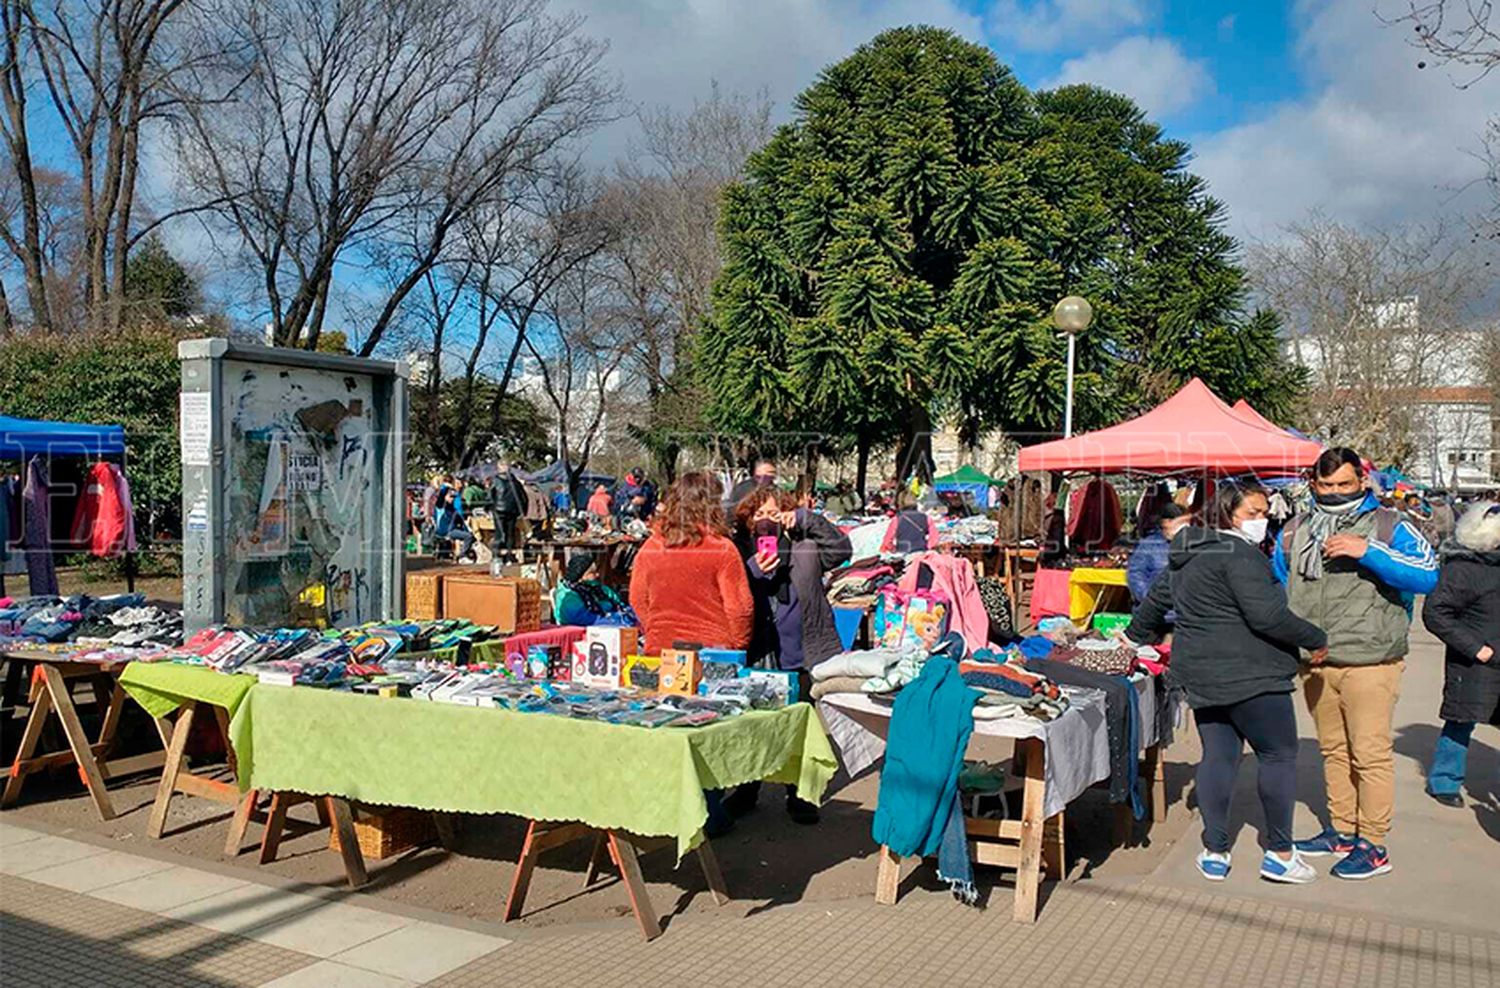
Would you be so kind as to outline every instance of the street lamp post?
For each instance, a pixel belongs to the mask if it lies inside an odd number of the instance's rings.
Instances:
[[[1065,334],[1067,339],[1067,362],[1065,419],[1064,428],[1065,438],[1072,435],[1076,339],[1077,334],[1085,330],[1092,320],[1093,310],[1087,300],[1074,294],[1059,300],[1053,310],[1053,321],[1057,328]]]

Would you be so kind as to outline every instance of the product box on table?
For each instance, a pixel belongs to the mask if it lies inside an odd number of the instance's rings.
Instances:
[[[660,658],[640,655],[632,655],[626,659],[621,673],[620,686],[652,692],[657,692],[660,687]]]
[[[562,660],[563,650],[561,646],[549,644],[540,644],[530,646],[527,651],[525,671],[525,677],[530,679],[541,680],[549,679],[552,667]]]
[[[660,668],[660,692],[664,694],[691,695],[696,694],[701,678],[701,668],[697,649],[674,647],[662,650]]]
[[[638,651],[639,635],[635,628],[608,626],[595,626],[587,628],[583,640],[577,643],[572,680],[600,688],[614,688],[620,685],[625,659]]]
[[[797,703],[799,696],[799,681],[797,672],[793,670],[774,670],[743,668],[740,674],[742,678],[764,681],[774,687],[778,693],[785,691],[787,704]]]

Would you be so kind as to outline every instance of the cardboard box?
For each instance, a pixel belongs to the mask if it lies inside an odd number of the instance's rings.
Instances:
[[[637,629],[611,626],[594,626],[587,629],[583,639],[576,644],[577,652],[573,669],[573,681],[600,688],[617,688],[621,683],[621,676],[626,658],[638,651],[639,637]]]
[[[476,624],[493,626],[505,634],[534,631],[540,629],[540,585],[534,580],[490,577],[486,574],[465,573],[460,575],[448,575],[442,581],[442,617],[468,620]]]
[[[552,665],[559,660],[562,653],[562,646],[554,645],[541,644],[529,646],[525,668],[525,674],[527,678],[537,680],[549,679]]]
[[[701,678],[701,669],[697,650],[673,649],[663,649],[661,656],[660,675],[660,692],[664,694],[696,695]]]
[[[658,692],[660,684],[660,658],[637,655],[631,655],[625,661],[621,675],[621,686],[629,688]]]

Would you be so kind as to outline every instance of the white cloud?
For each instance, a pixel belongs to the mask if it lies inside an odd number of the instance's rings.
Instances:
[[[990,9],[987,24],[992,33],[1028,50],[1077,50],[1143,27],[1156,18],[1155,0],[999,0]]]
[[[681,109],[708,95],[710,83],[717,80],[725,91],[751,94],[765,89],[775,104],[778,123],[790,117],[790,102],[826,65],[841,59],[885,29],[910,24],[927,24],[950,29],[969,39],[983,38],[981,19],[954,0],[766,0],[755,3],[727,3],[716,0],[648,0],[642,3],[622,3],[617,0],[561,0],[559,7],[586,15],[584,33],[610,42],[605,68],[619,76],[626,99],[640,106],[666,105]],[[633,125],[627,120],[601,134],[590,149],[590,159],[606,161],[624,152]]]
[[[1090,83],[1128,95],[1154,117],[1165,116],[1192,105],[1214,91],[1214,81],[1204,61],[1188,58],[1176,43],[1168,39],[1137,36],[1123,39],[1107,49],[1097,50],[1064,62],[1058,75],[1046,84],[1047,88],[1076,83]]]
[[[1500,104],[1500,76],[1463,91],[1440,69],[1417,70],[1419,57],[1399,29],[1383,27],[1366,0],[1333,0],[1314,9],[1306,2],[1298,9],[1296,60],[1309,85],[1307,96],[1277,105],[1256,120],[1193,140],[1198,155],[1193,170],[1208,179],[1213,193],[1228,203],[1233,231],[1241,236],[1273,237],[1277,229],[1317,208],[1337,220],[1361,226],[1428,220],[1477,207],[1484,190],[1466,187],[1480,174],[1480,164],[1465,151],[1476,148],[1487,118]]]

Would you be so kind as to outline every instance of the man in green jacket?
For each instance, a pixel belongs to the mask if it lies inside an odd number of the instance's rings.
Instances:
[[[1331,871],[1337,878],[1362,879],[1390,872],[1391,862],[1384,841],[1392,820],[1395,788],[1392,719],[1408,644],[1412,596],[1431,592],[1437,583],[1437,558],[1428,541],[1398,512],[1384,507],[1366,486],[1364,465],[1357,453],[1347,448],[1329,448],[1317,459],[1312,476],[1313,508],[1289,521],[1277,541],[1272,560],[1276,575],[1286,586],[1291,610],[1328,633],[1327,659],[1303,670],[1304,695],[1317,729],[1327,791],[1329,824],[1319,836],[1295,844],[1305,856],[1344,855]]]

